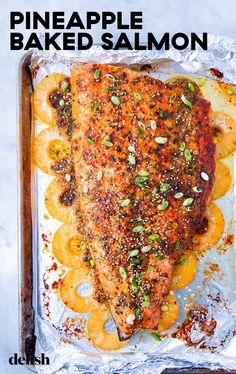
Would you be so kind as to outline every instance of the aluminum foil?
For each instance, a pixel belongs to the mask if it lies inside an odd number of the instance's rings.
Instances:
[[[167,368],[179,370],[183,368],[236,369],[236,336],[236,294],[235,290],[236,278],[235,264],[236,252],[235,244],[229,245],[223,253],[218,248],[223,245],[228,235],[235,235],[236,222],[235,217],[235,195],[234,184],[225,196],[217,200],[217,204],[223,212],[225,220],[225,231],[220,241],[200,261],[197,276],[189,287],[175,292],[180,310],[178,321],[172,331],[185,319],[185,305],[189,302],[206,308],[210,320],[213,316],[217,323],[213,336],[205,336],[205,347],[201,346],[200,332],[196,329],[192,333],[196,343],[195,346],[189,346],[183,341],[166,336],[161,343],[152,338],[149,333],[143,332],[136,334],[127,346],[117,351],[104,351],[95,348],[87,339],[87,314],[74,313],[65,306],[61,300],[56,285],[58,281],[68,270],[55,259],[51,251],[52,238],[56,229],[62,224],[49,216],[44,203],[45,189],[53,178],[36,169],[33,183],[35,204],[33,220],[33,234],[34,244],[33,248],[34,272],[33,306],[35,311],[36,357],[43,352],[50,358],[50,366],[37,366],[38,373],[152,373],[160,373]],[[236,83],[236,42],[226,37],[209,35],[209,51],[195,50],[177,51],[173,49],[166,51],[105,51],[99,46],[94,46],[90,50],[77,52],[57,51],[33,52],[31,67],[34,87],[46,75],[55,72],[69,74],[71,65],[95,62],[124,65],[143,64],[151,64],[156,66],[155,71],[150,74],[163,80],[177,73],[214,78],[208,68],[213,67],[222,71],[226,82]],[[233,181],[235,180],[235,156],[231,156],[223,161],[230,168]],[[212,261],[217,265],[220,270],[207,276],[203,273]],[[34,125],[36,134],[45,127],[38,119]]]

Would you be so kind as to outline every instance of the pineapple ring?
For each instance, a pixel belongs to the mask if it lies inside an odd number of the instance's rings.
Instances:
[[[35,113],[39,118],[43,122],[50,126],[54,126],[56,117],[56,109],[52,106],[50,102],[49,97],[53,91],[58,90],[59,86],[59,83],[68,77],[63,74],[50,74],[41,80],[37,86],[34,92],[34,109]]]
[[[195,249],[196,252],[203,252],[213,247],[219,240],[224,230],[225,223],[223,214],[222,213],[219,207],[212,203],[211,203],[207,209],[206,212],[205,216],[208,222],[208,225],[205,232],[202,234],[198,234],[195,236],[195,240],[196,244]]]
[[[78,207],[77,198],[75,201],[72,205],[68,206],[64,205],[60,202],[60,197],[63,193],[65,190],[62,185],[60,185],[56,179],[52,179],[54,180],[48,185],[45,195],[45,204],[47,209],[51,216],[58,220],[59,221],[61,221],[65,223],[75,223],[77,219],[76,213],[76,209],[78,209]]]
[[[231,185],[232,181],[232,179],[229,168],[221,162],[219,160],[216,164],[216,171],[214,183],[213,188],[211,195],[211,200],[215,200],[225,195],[229,189]]]
[[[225,158],[231,154],[236,150],[236,121],[232,117],[227,114],[223,112],[219,111],[220,112],[213,112],[212,117],[212,128],[214,141],[216,145],[216,158],[221,159]]]
[[[108,320],[112,318],[111,314],[108,308],[107,309],[104,305],[103,308],[100,308],[93,311],[88,321],[88,337],[95,347],[105,350],[117,350],[127,345],[129,341],[128,340],[124,341],[120,341],[117,332],[113,333],[107,332],[105,328],[105,324]]]
[[[184,256],[183,257],[181,261],[175,266],[173,273],[171,289],[175,290],[179,289],[184,288],[190,284],[194,279],[196,275],[198,268],[198,263],[195,255],[191,253],[189,253]]]
[[[55,256],[60,263],[67,267],[74,268],[79,268],[83,263],[83,258],[85,255],[86,246],[85,244],[84,237],[81,232],[79,232],[77,224],[63,224],[55,233],[52,242],[52,250]]]
[[[173,293],[169,293],[165,298],[161,308],[161,311],[158,326],[158,332],[162,332],[170,329],[176,322],[178,318],[179,309],[177,300],[174,294]]]
[[[35,137],[33,145],[33,158],[37,166],[44,172],[51,175],[55,175],[51,167],[54,161],[58,161],[70,155],[70,145],[68,141],[67,141],[61,136],[57,133],[46,129],[42,131]]]
[[[77,269],[70,270],[63,279],[61,284],[60,291],[61,298],[65,305],[70,309],[76,312],[81,313],[88,313],[102,306],[94,297],[96,284],[95,283],[94,272],[88,268],[84,265]],[[77,287],[84,283],[88,283],[92,286],[93,290],[91,295],[87,296],[82,296],[78,294]]]
[[[227,99],[227,101],[231,102],[234,105],[236,105],[236,86],[234,85],[230,85],[223,82],[218,82],[218,84],[222,92],[223,92]]]

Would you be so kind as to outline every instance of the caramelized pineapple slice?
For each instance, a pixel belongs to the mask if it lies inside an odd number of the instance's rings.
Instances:
[[[118,336],[117,331],[109,333],[105,328],[105,324],[112,318],[110,311],[107,307],[103,306],[102,308],[97,309],[92,312],[90,317],[88,321],[88,337],[95,347],[105,350],[117,350],[127,345],[129,341],[128,340],[120,341]]]
[[[70,191],[57,182],[56,178],[48,185],[45,195],[45,204],[48,211],[51,215],[53,217],[59,221],[66,223],[75,223],[77,219],[76,214],[77,209],[78,211],[78,203],[76,197],[71,205],[67,205],[62,203],[63,197]]]
[[[56,231],[52,241],[52,250],[55,256],[60,263],[67,267],[74,268],[78,268],[83,265],[83,259],[85,255],[86,248],[84,235],[80,229],[80,225],[82,228],[82,222],[75,224],[64,224]]]
[[[220,112],[213,112],[212,117],[212,125],[211,123],[212,128],[214,141],[216,145],[216,155],[217,159],[221,159],[225,158],[231,154],[236,150],[236,121],[232,117],[227,114],[223,112],[219,111]]]
[[[44,172],[51,175],[55,174],[51,167],[55,162],[66,158],[70,156],[70,143],[57,133],[49,130],[45,129],[38,134],[35,138],[33,144],[33,157],[34,161],[39,168]]]
[[[56,122],[56,109],[52,105],[50,101],[50,96],[53,92],[58,90],[60,82],[69,77],[63,74],[50,74],[41,80],[40,82],[36,87],[34,94],[34,109],[35,113],[39,118],[42,121],[46,124],[50,126],[54,126]]]
[[[79,268],[69,271],[64,278],[61,284],[60,291],[61,298],[65,305],[70,309],[76,312],[81,313],[87,313],[91,312],[95,309],[102,307],[102,305],[94,298],[96,285],[95,283],[94,270],[90,269],[84,265]],[[83,288],[84,294],[82,291]]]
[[[213,189],[211,195],[211,200],[215,200],[225,195],[231,186],[232,180],[229,168],[221,162],[219,160],[216,164],[216,171]]]
[[[162,332],[170,329],[176,322],[178,318],[178,314],[179,310],[177,299],[173,293],[169,293],[165,298],[165,299],[162,305],[161,310],[158,327],[158,332]]]
[[[225,96],[228,102],[230,102],[234,105],[236,105],[236,86],[234,85],[229,85],[223,82],[218,82],[219,88],[221,89]]]
[[[194,279],[196,275],[198,268],[198,263],[195,255],[191,253],[186,253],[188,254],[184,255],[176,265],[173,272],[172,282],[171,289],[175,290],[179,289],[184,288],[190,284]]]
[[[212,203],[211,203],[206,211],[205,217],[203,221],[203,229],[201,233],[199,232],[195,237],[195,252],[203,252],[213,247],[219,240],[224,230],[225,223],[223,215],[219,207]]]

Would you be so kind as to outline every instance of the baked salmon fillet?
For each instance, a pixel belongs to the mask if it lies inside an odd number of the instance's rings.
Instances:
[[[195,232],[201,225],[212,188],[215,169],[215,148],[209,124],[211,111],[210,103],[199,97],[191,90],[185,96],[181,88],[168,85],[160,81],[125,68],[101,64],[89,64],[82,66],[74,66],[71,71],[72,103],[72,111],[75,122],[72,137],[72,154],[83,221],[89,247],[102,288],[107,299],[121,339],[126,339],[141,329],[157,329],[160,310],[164,297],[170,289],[173,266],[185,251],[191,249]]]

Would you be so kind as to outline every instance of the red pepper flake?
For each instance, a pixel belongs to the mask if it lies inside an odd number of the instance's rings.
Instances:
[[[49,273],[51,271],[56,271],[58,268],[58,266],[56,262],[54,262],[51,267],[51,268],[48,269]]]
[[[42,240],[47,243],[51,243],[50,242],[48,239],[46,234],[42,234]]]
[[[222,79],[224,76],[224,74],[218,70],[214,68],[210,68],[210,71],[212,75],[220,79]]]

